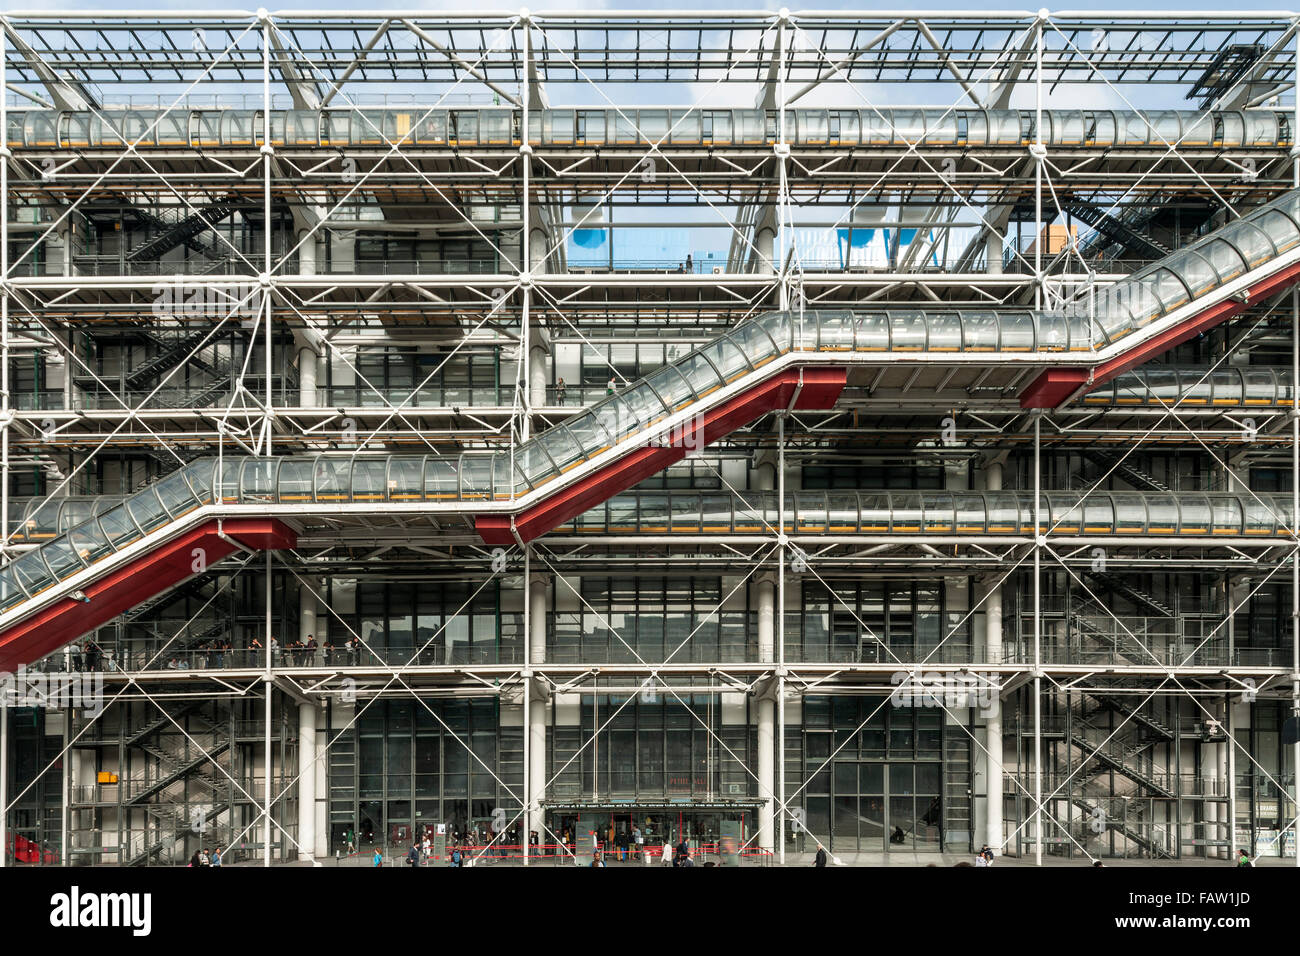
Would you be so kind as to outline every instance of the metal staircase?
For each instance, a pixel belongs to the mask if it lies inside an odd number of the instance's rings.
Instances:
[[[1164,482],[1132,463],[1130,459],[1110,452],[1087,449],[1083,454],[1106,469],[1115,471],[1124,476],[1135,488],[1165,492],[1172,491]]]
[[[1121,744],[1118,749],[1109,749],[1076,730],[1070,735],[1069,742],[1081,751],[1084,769],[1075,774],[1075,779],[1081,788],[1102,774],[1113,771],[1122,775],[1148,790],[1152,794],[1169,799],[1176,795],[1162,784],[1130,763],[1136,756],[1152,747],[1157,741],[1149,739],[1130,740]]]
[[[1126,840],[1144,850],[1153,858],[1175,858],[1162,841],[1136,829],[1126,821],[1123,811],[1117,808],[1118,801],[1101,799],[1091,802],[1085,797],[1073,797],[1070,802],[1083,812],[1083,817],[1071,827],[1071,836],[1081,845],[1086,847],[1089,840],[1101,838],[1109,831],[1118,831]],[[1104,825],[1098,827],[1094,826],[1095,814],[1098,809],[1102,809]]]
[[[188,816],[182,812],[174,809],[166,810],[147,809],[148,815],[156,821],[155,827],[158,837],[143,841],[139,849],[131,852],[124,861],[127,866],[145,865],[162,853],[183,842],[190,834],[198,832],[211,834],[211,826],[216,819],[230,809],[224,805],[215,805],[210,808]],[[215,838],[217,834],[212,834],[215,842],[225,842]]]
[[[199,241],[198,237],[243,207],[243,203],[231,197],[208,205],[181,220],[172,222],[139,210],[135,210],[143,221],[159,233],[127,254],[127,262],[155,261],[179,245],[186,245],[210,258],[225,259],[220,250]]]
[[[1172,618],[1176,616],[1174,610],[1144,590],[1122,578],[1104,571],[1086,571],[1086,575],[1110,591],[1122,594],[1135,604],[1154,611],[1157,616]]]
[[[199,346],[210,334],[211,329],[200,329],[190,330],[171,341],[155,336],[150,336],[162,347],[161,351],[133,369],[125,378],[125,387],[130,390],[138,390],[154,380],[173,367],[192,350]],[[208,367],[197,354],[190,360],[201,367]]]
[[[1110,213],[1102,205],[1081,199],[1075,199],[1065,204],[1064,211],[1069,215],[1086,223],[1109,244],[1115,244],[1145,259],[1158,259],[1169,255],[1172,250],[1151,236],[1148,227],[1155,213],[1145,207],[1137,217],[1126,211],[1117,216]],[[1080,248],[1085,255],[1103,243],[1095,238]]]

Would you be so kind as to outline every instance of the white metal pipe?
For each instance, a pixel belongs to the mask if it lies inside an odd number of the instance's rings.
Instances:
[[[785,612],[786,567],[787,547],[785,533],[784,504],[778,506],[780,544],[778,551],[777,601],[775,637],[777,656],[776,741],[777,797],[782,807],[777,817],[776,833],[780,864],[785,865],[785,823],[789,810],[784,806],[787,799],[785,780]],[[780,412],[777,419],[778,431],[778,462],[777,466],[778,500],[784,502],[785,474],[785,414]]]
[[[1033,588],[1033,641],[1034,788],[1034,821],[1033,832],[1036,865],[1042,865],[1042,722],[1041,705],[1042,683],[1041,658],[1041,554],[1042,550],[1041,493],[1041,416],[1035,414],[1034,451],[1034,518],[1035,530]]]
[[[298,860],[313,861],[316,844],[316,775],[315,759],[317,747],[317,704],[307,701],[299,703],[298,774]]]
[[[8,706],[0,705],[0,868],[6,867],[8,852],[8,833],[7,829],[8,801],[9,710]]]

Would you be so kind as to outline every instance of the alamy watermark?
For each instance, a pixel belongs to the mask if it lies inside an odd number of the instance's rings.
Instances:
[[[178,319],[201,317],[219,320],[228,316],[244,320],[256,319],[263,309],[262,289],[256,279],[237,280],[215,284],[196,283],[179,274],[171,280],[158,283],[150,289],[154,297],[151,307],[153,315]]]
[[[104,711],[104,676],[102,672],[61,672],[47,673],[27,670],[23,664],[15,673],[0,671],[0,706],[13,708],[30,707],[59,710],[80,709],[88,716],[97,717]]]
[[[897,671],[891,677],[891,683],[896,688],[890,695],[891,705],[898,708],[917,707],[976,708],[983,717],[995,713],[1000,697],[998,674],[929,672]]]

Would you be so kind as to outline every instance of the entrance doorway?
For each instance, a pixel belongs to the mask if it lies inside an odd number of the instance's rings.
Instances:
[[[640,828],[644,847],[656,857],[665,843],[675,846],[684,838],[688,841],[694,854],[717,858],[724,822],[733,822],[739,825],[741,846],[752,836],[753,817],[750,809],[721,809],[684,807],[621,807],[598,810],[555,808],[548,813],[547,825],[554,834],[567,838],[569,847],[581,858],[589,858],[594,848],[601,848],[609,861],[617,861],[620,844],[626,839],[627,849],[623,858],[630,860],[634,856],[633,826]],[[547,842],[554,843],[554,838],[547,834]]]
[[[837,761],[834,766],[832,804],[831,847],[835,852],[938,851],[941,846],[941,763],[876,763]]]

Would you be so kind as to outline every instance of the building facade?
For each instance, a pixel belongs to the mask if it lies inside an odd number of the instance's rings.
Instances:
[[[821,847],[848,862],[991,848],[1030,861],[1295,856],[1297,699],[1297,338],[1300,243],[1295,24],[1285,16],[880,15],[474,12],[410,16],[310,13],[270,17],[32,14],[5,18],[0,311],[0,659],[10,706],[0,708],[0,802],[8,864],[176,863],[213,844],[265,863],[398,852],[428,833],[489,859],[569,862],[636,826],[650,844],[685,838],[723,862],[794,863]]]

